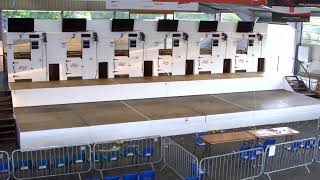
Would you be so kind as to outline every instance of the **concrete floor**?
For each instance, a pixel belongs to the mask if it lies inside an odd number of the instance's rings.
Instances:
[[[320,100],[315,99],[283,90],[274,90],[270,91],[248,92],[211,95],[204,95],[180,97],[160,98],[135,100],[104,102],[60,105],[32,107],[15,108],[16,119],[21,132],[53,129],[79,127],[109,124],[144,121],[185,117],[231,113],[257,110],[261,110],[292,107],[320,104]]]
[[[228,74],[212,74],[190,75],[167,76],[149,77],[126,78],[105,79],[89,80],[68,80],[62,81],[40,82],[20,82],[10,83],[10,88],[13,90],[27,89],[48,88],[66,87],[83,86],[107,85],[120,84],[143,83],[160,82],[183,81],[201,80],[220,79],[245,78],[262,77],[264,73],[230,73]]]

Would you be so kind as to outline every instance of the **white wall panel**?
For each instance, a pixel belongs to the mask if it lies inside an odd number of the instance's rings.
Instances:
[[[34,30],[37,32],[61,32],[62,30],[62,21],[60,20],[56,20],[40,19],[35,19],[34,24]]]
[[[162,44],[165,36],[171,37],[173,33],[163,32],[156,32],[157,26],[157,21],[149,21],[135,20],[134,32],[111,32],[111,20],[97,19],[99,20],[87,20],[87,29],[88,33],[97,32],[99,39],[96,49],[94,42],[92,47],[85,52],[82,65],[84,69],[76,76],[81,76],[85,79],[92,79],[97,78],[96,73],[97,68],[96,64],[99,62],[109,62],[109,78],[113,78],[115,74],[114,71],[114,44],[115,40],[130,33],[135,33],[144,32],[146,36],[146,40],[144,43],[144,58],[142,53],[135,54],[130,60],[133,64],[130,66],[124,67],[123,72],[129,73],[130,77],[138,77],[143,75],[142,68],[143,60],[154,61],[154,76],[158,75],[157,66],[159,55],[159,48],[164,48]],[[180,47],[175,49],[171,60],[172,66],[172,75],[183,75],[185,71],[185,59],[192,59],[195,61],[194,74],[199,74],[199,55],[200,51],[199,46],[200,38],[206,37],[211,38],[213,33],[198,33],[199,22],[195,21],[179,21],[178,33],[186,32],[189,36],[188,47],[186,42],[180,38]],[[46,50],[47,54],[47,58],[45,58],[45,51],[40,58],[47,59],[46,64],[50,64],[57,63],[61,65],[61,80],[66,80],[66,68],[64,68],[66,60],[66,42],[70,40],[73,36],[80,37],[82,33],[61,33],[61,20],[40,20],[35,20],[35,30],[41,32],[47,32],[48,41]],[[236,71],[234,62],[236,51],[236,45],[238,40],[249,35],[246,33],[235,33],[237,25],[237,23],[226,23],[222,22],[218,24],[218,34],[225,33],[228,35],[228,40],[224,41],[218,37],[219,43],[219,47],[212,47],[212,55],[208,57],[209,66],[202,71],[210,71],[213,73],[222,73],[223,67],[223,59],[228,58],[232,59],[232,72]],[[263,41],[259,43],[255,37],[255,47],[251,47],[248,55],[249,63],[247,70],[250,72],[256,72],[257,58],[268,56],[266,60],[266,72],[274,72],[280,68],[284,72],[292,72],[292,61],[282,61],[279,63],[277,59],[278,54],[266,49],[277,44],[274,40],[276,36],[271,35],[271,41],[267,40],[266,34],[269,26],[266,24],[255,24],[255,32],[250,34],[262,33],[264,37]],[[21,33],[7,33],[8,59],[8,70],[12,69],[13,51],[10,46],[16,39],[28,39],[28,33],[22,34],[22,38],[20,38]],[[31,72],[31,78],[35,81],[44,81],[48,80],[46,73]],[[37,59],[33,62],[33,66],[38,69],[40,63],[42,68],[42,62],[37,63]],[[287,26],[275,26],[284,32],[288,29]],[[14,82],[13,74],[9,74],[9,81]],[[48,72],[45,65],[43,72]],[[290,44],[291,40],[286,43],[286,45]],[[140,43],[138,48],[142,48]],[[290,40],[291,35],[287,36]],[[90,41],[92,42],[92,36]]]

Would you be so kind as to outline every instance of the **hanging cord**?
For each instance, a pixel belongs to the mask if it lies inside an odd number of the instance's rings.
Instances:
[[[49,74],[48,69],[48,65],[47,52],[47,42],[45,42],[45,58],[46,72],[46,78],[48,81],[48,72]]]
[[[228,40],[225,40],[225,60],[227,58],[227,54],[228,44]]]
[[[183,40],[187,41],[186,42],[186,61],[188,58],[188,53],[189,43],[188,45],[189,39],[189,35],[187,33],[183,32]]]
[[[48,67],[47,52],[47,35],[44,31],[44,33],[42,33],[42,42],[44,43],[45,57],[46,72],[46,80],[50,80],[48,78]],[[43,67],[43,60],[42,62],[42,69]]]
[[[260,44],[261,42],[260,47],[260,59],[262,57],[263,47],[263,43],[261,39]]]
[[[45,68],[44,67],[44,44],[44,43],[40,45],[42,45],[41,48],[41,58],[42,56],[41,62],[42,64],[41,69]]]
[[[144,67],[145,53],[145,41],[144,40],[142,46],[143,50],[142,48],[143,55],[142,64],[142,75],[144,72]]]
[[[189,45],[189,41],[187,39],[186,48],[186,60],[188,60],[188,55]]]
[[[95,41],[95,46],[96,44],[95,50],[96,48],[95,58],[96,66],[95,79],[99,78],[98,77],[98,63],[99,65],[98,60],[98,41]]]

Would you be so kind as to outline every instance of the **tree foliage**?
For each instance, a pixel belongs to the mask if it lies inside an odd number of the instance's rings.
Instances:
[[[22,10],[18,10],[16,11],[3,11],[2,13],[4,17],[8,17],[8,18],[12,17],[21,18],[28,18],[45,19],[60,19],[61,17],[61,16],[60,12],[54,11],[34,11]]]

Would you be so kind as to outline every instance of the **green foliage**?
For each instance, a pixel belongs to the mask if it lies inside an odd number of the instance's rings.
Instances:
[[[45,19],[60,19],[61,17],[61,16],[60,12],[54,11],[37,11],[19,10],[12,11],[7,10],[3,10],[5,11],[2,11],[4,17],[13,18],[28,18]]]
[[[19,10],[14,11],[10,10],[5,10],[3,11],[3,15],[4,17],[13,18],[26,18],[45,19],[61,19],[61,12],[59,11],[39,11]],[[63,14],[64,14],[64,18],[77,18],[96,19],[101,19],[99,18],[109,19],[113,18],[113,11],[64,11]]]
[[[129,17],[129,12],[119,11],[117,11],[116,14],[116,18],[119,19],[128,19]]]
[[[304,44],[313,44],[320,45],[320,17],[311,17],[310,20],[310,22],[305,22],[303,25],[303,29],[302,40]]]
[[[113,11],[64,11],[64,18],[78,18],[95,19],[109,19],[113,18]]]
[[[163,16],[165,15],[161,14],[130,14],[130,18],[133,19],[163,19]]]
[[[90,11],[91,18],[94,19],[112,19],[114,15],[114,12],[112,11],[92,11],[91,13]]]
[[[237,22],[242,20],[234,13],[221,13],[221,21],[224,22]]]
[[[182,13],[179,12],[175,13],[175,19],[184,20],[194,20],[198,21],[202,20],[206,21],[205,20],[209,21],[210,20],[214,20],[214,16],[212,15],[207,14],[203,13]]]

